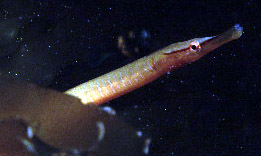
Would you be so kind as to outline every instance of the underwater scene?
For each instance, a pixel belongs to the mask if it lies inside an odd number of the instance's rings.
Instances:
[[[261,92],[260,83],[260,49],[261,33],[260,28],[261,0],[238,1],[198,1],[186,0],[182,1],[170,0],[162,1],[154,0],[150,1],[138,0],[128,1],[120,0],[102,1],[80,0],[0,0],[0,156],[7,156],[146,156],[221,156],[225,155],[238,156],[261,156],[260,144],[260,98]]]

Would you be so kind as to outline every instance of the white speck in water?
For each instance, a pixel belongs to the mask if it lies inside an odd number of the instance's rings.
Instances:
[[[32,127],[29,126],[27,129],[27,135],[29,138],[33,138],[33,132]]]
[[[116,111],[110,107],[108,106],[104,106],[106,107],[102,107],[103,111],[104,111],[110,115],[116,115]]]
[[[97,122],[96,124],[98,128],[98,138],[97,136],[98,141],[100,141],[104,138],[105,134],[105,127],[103,123],[104,122]]]
[[[148,137],[145,141],[143,148],[143,153],[146,155],[150,154],[149,153],[149,148],[151,141],[150,137],[149,139]]]
[[[35,144],[32,144],[29,140],[25,139],[23,139],[21,140],[23,144],[27,149],[29,151],[32,153],[36,153],[36,151],[34,145]]]
[[[136,133],[138,137],[142,137],[143,133],[141,131],[137,131]]]
[[[73,149],[71,150],[70,150],[73,155],[79,155],[80,153],[81,152],[77,149]]]

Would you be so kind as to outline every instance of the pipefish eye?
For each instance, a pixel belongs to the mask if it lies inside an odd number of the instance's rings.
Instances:
[[[190,43],[190,51],[193,52],[199,52],[201,48],[200,43],[198,41],[194,41]]]

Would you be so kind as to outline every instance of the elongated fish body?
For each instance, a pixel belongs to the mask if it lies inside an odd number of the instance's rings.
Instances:
[[[99,105],[118,97],[142,86],[158,78],[168,72],[176,69],[184,65],[195,61],[199,59],[211,51],[230,41],[237,39],[241,36],[243,32],[243,28],[237,24],[225,32],[219,35],[210,37],[196,38],[187,41],[174,43],[149,55],[139,59],[133,62],[113,71],[89,81],[86,82],[66,91],[65,93],[80,98],[83,104],[93,103],[94,104]]]

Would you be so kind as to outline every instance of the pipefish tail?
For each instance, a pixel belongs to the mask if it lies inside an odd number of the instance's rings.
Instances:
[[[223,33],[219,35],[210,37],[196,38],[187,41],[174,43],[149,55],[139,59],[118,69],[86,82],[66,91],[65,93],[80,98],[83,104],[93,103],[94,104],[99,105],[118,97],[138,88],[143,86],[148,83],[158,78],[168,72],[177,69],[182,66],[189,63],[193,62],[199,59],[211,51],[230,41],[237,39],[241,36],[243,32],[243,28],[237,24],[231,28]]]

